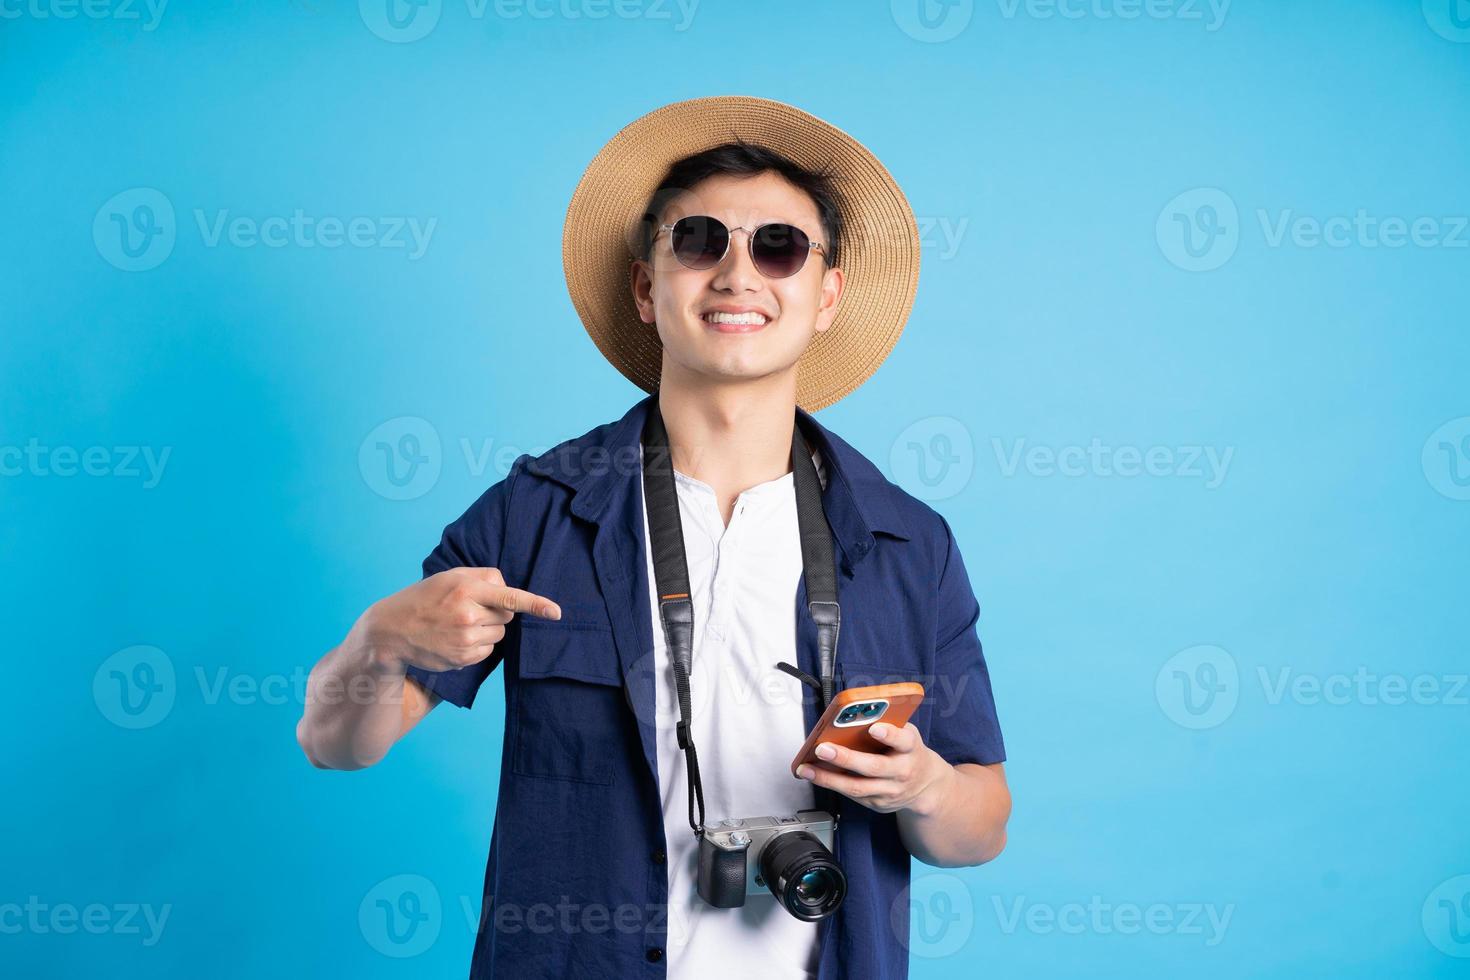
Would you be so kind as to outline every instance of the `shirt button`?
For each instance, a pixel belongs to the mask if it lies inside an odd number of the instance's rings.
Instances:
[[[663,950],[658,947],[649,947],[646,952],[646,959],[650,962],[659,962],[663,957]]]
[[[666,853],[662,850],[654,850],[651,855],[652,862],[657,865],[664,865],[666,862]]]

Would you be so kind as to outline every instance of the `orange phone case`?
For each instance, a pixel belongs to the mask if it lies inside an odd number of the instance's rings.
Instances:
[[[902,729],[924,698],[923,686],[911,681],[846,689],[836,694],[813,730],[801,747],[791,765],[792,775],[804,763],[830,768],[815,756],[815,749],[819,743],[826,742],[864,752],[880,752],[885,746],[869,734],[868,725],[880,721]],[[889,705],[882,715],[870,721],[839,727],[835,723],[840,712],[848,705],[859,702],[881,699],[889,700]]]

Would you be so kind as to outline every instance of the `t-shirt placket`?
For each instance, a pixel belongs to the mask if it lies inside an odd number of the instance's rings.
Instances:
[[[707,516],[713,522],[709,526],[719,530],[714,549],[714,565],[711,583],[710,608],[706,630],[712,639],[722,643],[727,639],[727,611],[730,601],[730,591],[729,580],[737,574],[737,561],[735,555],[742,533],[743,523],[741,516],[746,510],[747,504],[743,496],[736,502],[729,525],[725,526],[713,497],[706,496]]]

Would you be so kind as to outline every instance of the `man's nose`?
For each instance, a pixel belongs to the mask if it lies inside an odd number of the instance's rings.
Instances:
[[[764,286],[763,278],[752,262],[749,247],[749,231],[737,228],[730,231],[730,241],[726,254],[717,268],[712,284],[714,288],[733,292],[758,291]]]

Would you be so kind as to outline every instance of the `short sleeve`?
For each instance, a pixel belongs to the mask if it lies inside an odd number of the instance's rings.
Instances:
[[[509,504],[515,481],[529,455],[523,455],[516,460],[506,477],[489,488],[457,519],[445,528],[439,543],[421,564],[424,578],[455,567],[499,567]],[[493,654],[484,661],[454,670],[434,672],[413,666],[408,667],[406,673],[435,695],[460,707],[470,707],[480,686],[501,659]]]
[[[980,610],[951,528],[941,516],[947,539],[947,552],[939,583],[936,643],[934,710],[927,745],[954,766],[962,763],[993,764],[1005,761],[1005,752],[990,679],[976,628]]]

